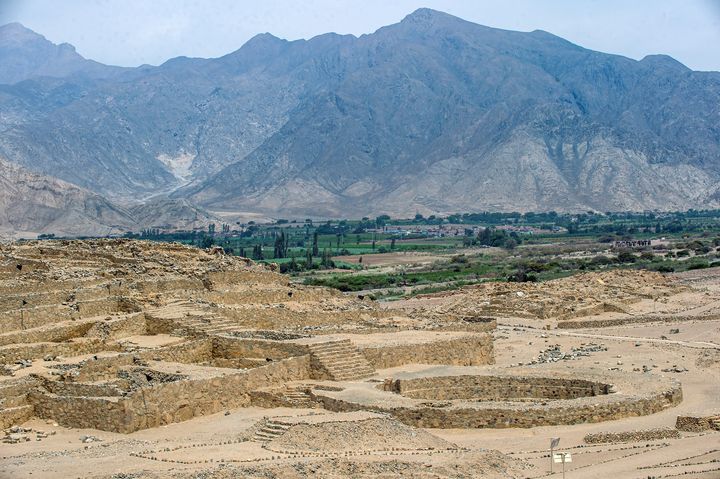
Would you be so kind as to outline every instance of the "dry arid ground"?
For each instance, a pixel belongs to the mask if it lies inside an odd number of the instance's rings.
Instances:
[[[447,259],[447,256],[423,252],[400,252],[396,253],[384,253],[357,255],[337,256],[332,259],[355,264],[360,264],[360,259],[362,258],[361,264],[368,267],[383,266],[393,266],[411,264],[423,265]]]
[[[550,474],[549,439],[560,437],[559,451],[573,454],[565,469],[566,478],[719,478],[720,466],[720,272],[712,269],[672,275],[633,271],[586,274],[538,284],[493,283],[386,304],[290,283],[287,277],[248,260],[176,245],[117,240],[14,243],[0,246],[0,419],[6,435],[0,445],[0,478],[222,478],[327,477],[516,478],[563,477],[559,463]]]

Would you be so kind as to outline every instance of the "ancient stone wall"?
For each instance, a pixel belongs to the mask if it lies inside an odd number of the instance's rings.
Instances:
[[[267,271],[223,271],[219,272],[211,272],[207,274],[207,278],[211,282],[213,290],[220,289],[226,289],[230,286],[238,284],[258,284],[277,285],[279,284],[288,285],[289,281],[287,277],[280,274]]]
[[[288,288],[270,288],[266,289],[249,288],[235,291],[210,291],[198,292],[192,296],[209,301],[227,304],[247,304],[270,303],[281,303],[291,301],[316,301],[318,298],[318,294],[312,291],[296,290]]]
[[[90,428],[120,432],[129,432],[133,430],[132,418],[126,414],[126,399],[118,398],[108,398],[63,396],[41,391],[31,391],[27,397],[34,407],[34,414],[38,417],[44,419],[52,419],[64,426],[78,428]]]
[[[589,434],[584,437],[584,442],[588,444],[615,443],[646,441],[652,441],[662,439],[676,439],[682,437],[677,429],[652,429],[650,430],[640,430],[615,433],[606,432],[604,433]]]
[[[139,353],[136,355],[144,360],[169,361],[188,364],[205,362],[211,360],[213,356],[213,341],[208,338],[185,342],[177,345],[167,346],[157,350]]]
[[[4,334],[0,334],[0,345],[5,345],[27,343],[50,342],[60,342],[79,337],[84,336],[87,332],[95,323],[91,321],[72,323],[49,327],[35,329],[24,331],[17,331]]]
[[[259,339],[223,337],[218,336],[213,339],[213,357],[229,359],[238,358],[267,358],[275,360],[310,354],[306,346],[285,342]]]
[[[689,432],[703,432],[714,428],[713,419],[718,420],[720,416],[707,416],[699,414],[693,415],[678,416],[676,420],[676,429]]]
[[[117,397],[122,396],[125,391],[115,384],[109,383],[95,384],[59,381],[55,381],[44,379],[42,385],[49,393],[61,396],[84,397]]]
[[[146,321],[144,313],[140,312],[117,318],[108,317],[109,320],[99,321],[92,326],[85,335],[89,337],[97,337],[107,341],[111,341],[125,337],[137,335],[143,335],[147,333]]]
[[[102,381],[113,380],[117,378],[118,369],[134,364],[134,357],[130,354],[120,354],[120,355],[108,357],[100,357],[96,359],[89,360],[85,362],[74,377],[74,380],[79,382]]]
[[[47,355],[56,356],[74,356],[102,351],[118,350],[119,346],[111,346],[107,345],[98,339],[81,340],[64,342],[59,343],[49,342],[22,344],[14,345],[0,346],[0,363],[13,363],[18,360],[24,359],[28,359],[32,360],[42,358]]]
[[[0,429],[5,429],[14,425],[22,424],[32,418],[34,414],[34,410],[32,406],[23,406],[19,407],[15,407],[7,409],[0,409]]]
[[[308,379],[310,373],[309,356],[302,356],[269,363],[264,366],[231,374],[202,379],[189,379],[155,384],[140,388],[127,397],[99,397],[91,396],[106,390],[94,388],[90,385],[72,385],[60,386],[54,391],[64,393],[60,395],[50,391],[32,391],[28,396],[37,416],[44,419],[53,419],[66,427],[91,428],[126,433],[138,430],[187,420],[197,416],[214,413],[230,408],[249,406],[251,402],[250,392],[271,385],[281,385],[290,381]],[[106,391],[114,390],[111,384]],[[82,393],[89,394],[85,396],[74,396]]]
[[[608,394],[609,385],[580,379],[565,379],[470,375],[462,376],[427,377],[411,379],[397,379],[390,385],[390,389],[404,396],[413,398],[435,400],[474,399],[497,400],[507,400],[528,398],[545,399],[573,399]]]
[[[35,306],[26,305],[20,308],[6,311],[0,313],[0,331],[10,331],[21,330],[49,325],[59,322],[108,314],[138,312],[139,308],[131,301],[121,296],[94,300],[72,302],[72,303]]]
[[[158,279],[135,281],[130,284],[129,287],[144,294],[157,293],[161,293],[186,290],[189,291],[201,290],[205,288],[203,281],[198,278],[158,278]]]
[[[372,345],[360,345],[361,351],[371,365],[376,369],[382,369],[395,367],[407,364],[439,364],[468,366],[494,364],[493,344],[491,335],[474,335],[444,341],[428,342],[413,344],[386,345],[382,344]]]
[[[33,328],[68,320],[79,317],[76,310],[68,306],[55,304],[32,307],[24,307],[5,311],[0,314],[0,331],[13,331]]]
[[[612,396],[602,396],[605,400],[586,398],[571,400],[549,400],[545,403],[523,404],[524,403],[458,401],[435,404],[416,403],[412,405],[394,405],[391,400],[387,405],[376,403],[370,404],[337,398],[318,389],[314,389],[311,394],[313,400],[321,402],[324,408],[332,411],[341,412],[367,410],[391,414],[408,425],[426,428],[498,428],[519,427],[523,428],[567,424],[591,423],[652,414],[678,404],[682,399],[682,391],[679,383],[675,383],[666,390],[650,392],[646,395],[616,397]]]

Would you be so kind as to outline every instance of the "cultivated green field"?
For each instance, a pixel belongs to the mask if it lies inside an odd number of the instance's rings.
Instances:
[[[347,292],[363,292],[379,299],[393,299],[450,289],[485,281],[542,281],[581,272],[618,268],[642,268],[664,272],[703,268],[720,264],[720,210],[655,213],[591,213],[575,214],[539,213],[480,213],[398,219],[382,216],[373,219],[316,221],[310,220],[278,220],[273,223],[220,225],[220,231],[213,226],[207,231],[179,232],[146,231],[130,236],[159,241],[177,241],[202,247],[220,246],[228,253],[252,258],[257,261],[279,264],[281,271],[306,284],[328,286]],[[617,246],[616,241],[651,240],[651,246]]]

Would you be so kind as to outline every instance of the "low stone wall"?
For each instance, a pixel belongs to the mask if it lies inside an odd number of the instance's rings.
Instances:
[[[558,329],[576,329],[595,328],[614,327],[628,324],[647,323],[671,323],[702,320],[716,320],[720,319],[720,314],[710,314],[712,315],[694,316],[683,315],[661,316],[656,315],[638,316],[630,316],[622,318],[593,320],[577,320],[559,321],[557,325]]]
[[[132,300],[126,297],[119,296],[102,299],[86,301],[78,301],[76,305],[80,317],[89,317],[115,313],[131,313],[140,312],[139,306]]]
[[[184,290],[193,291],[205,289],[205,286],[202,280],[197,278],[159,278],[133,282],[128,286],[131,288],[145,294],[156,293],[160,293],[172,291]]]
[[[494,364],[493,342],[491,335],[474,335],[442,341],[392,345],[360,345],[361,351],[371,365],[376,369],[385,369],[410,364],[438,364],[468,366]]]
[[[47,355],[58,356],[76,356],[78,355],[113,350],[114,348],[107,345],[99,339],[90,339],[57,343],[48,342],[13,345],[0,347],[0,363],[13,363],[18,360],[23,359],[35,359],[42,358]]]
[[[247,271],[224,271],[208,273],[207,277],[211,284],[213,290],[220,289],[225,289],[230,286],[238,284],[267,284],[271,285],[284,284],[289,284],[289,279],[285,276],[280,274],[267,271],[258,272],[245,270]]]
[[[40,385],[41,381],[37,378],[33,376],[29,376],[21,378],[16,378],[0,381],[0,402],[3,402],[7,399],[26,395],[32,389]]]
[[[72,323],[56,326],[23,331],[17,331],[5,334],[0,334],[0,345],[8,345],[26,343],[53,342],[60,342],[84,336],[87,332],[95,323],[91,321]]]
[[[419,371],[397,373],[400,378],[387,380],[384,384],[356,383],[351,388],[335,391],[312,387],[311,398],[322,403],[326,409],[339,412],[366,410],[390,414],[409,425],[427,428],[486,428],[531,427],[591,423],[652,414],[678,404],[682,399],[681,383],[670,378],[613,373],[591,369],[570,372],[557,366],[549,369],[528,368],[511,371],[500,369],[494,374],[488,369],[449,367],[440,374],[436,368],[428,368],[426,375]],[[455,399],[457,394],[440,380],[450,376],[473,376],[498,377],[494,382],[497,394],[501,392],[502,382],[513,383],[508,377],[514,376],[518,379],[532,378],[533,386],[543,390],[534,396],[553,395],[568,397],[568,399],[523,398],[511,399],[489,398],[485,401],[474,398]],[[399,394],[403,380],[416,387],[433,385],[434,389],[423,389],[416,399]],[[568,392],[558,389],[557,379],[580,388]],[[601,390],[613,383],[621,393],[608,386],[606,391]],[[474,374],[459,374],[464,368]],[[519,395],[517,390],[510,395]]]
[[[213,356],[213,341],[210,339],[201,339],[190,341],[175,345],[166,346],[160,349],[138,353],[137,356],[144,360],[166,361],[182,363],[188,364],[205,362],[211,360]]]
[[[508,400],[525,398],[548,399],[576,399],[582,397],[590,397],[608,394],[609,385],[580,379],[567,379],[468,375],[463,376],[428,377],[413,379],[397,379],[391,385],[391,390],[409,398],[437,400],[472,399],[499,400]]]
[[[17,293],[12,294],[0,295],[0,312],[4,312],[21,309],[25,307],[29,308],[41,306],[46,306],[58,304],[67,301],[69,297],[73,294],[72,290],[56,290],[58,291],[37,292],[33,292],[17,294]]]
[[[404,423],[415,427],[432,428],[505,428],[513,427],[526,428],[557,425],[591,423],[652,414],[661,411],[670,405],[676,405],[682,400],[679,392],[668,397],[656,397],[617,403],[608,403],[576,408],[561,407],[505,408],[498,407],[476,408],[453,407],[449,408],[421,407],[417,408],[411,407],[381,408],[364,406],[324,396],[318,398],[326,409],[338,412],[365,410],[390,413]]]
[[[39,327],[80,317],[77,311],[66,305],[55,304],[35,307],[24,307],[0,313],[0,330],[5,332],[16,331]]]
[[[232,359],[237,358],[268,358],[275,361],[292,357],[305,355],[309,354],[309,349],[305,346],[287,342],[269,340],[245,338],[236,338],[224,336],[218,336],[213,339],[213,357],[218,358]]]
[[[89,337],[97,337],[107,341],[111,341],[125,337],[137,335],[145,335],[147,330],[145,317],[144,313],[140,312],[117,318],[112,318],[108,321],[98,321],[90,328],[86,334]]]
[[[720,415],[716,416],[693,415],[691,416],[678,416],[676,420],[676,429],[688,432],[700,432],[707,431],[711,429],[715,429],[713,419],[719,419]]]
[[[276,289],[260,290],[256,288],[250,288],[238,291],[205,291],[196,293],[192,296],[209,301],[218,302],[226,304],[246,304],[269,303],[281,303],[291,301],[310,301],[315,300],[317,295],[300,290],[292,290],[288,288],[280,289]]]
[[[124,288],[116,288],[112,282],[104,284],[74,285],[63,288],[63,284],[56,285],[41,283],[29,288],[25,285],[6,290],[0,290],[0,312],[24,308],[31,308],[43,306],[56,305],[78,301],[88,301],[104,299],[110,296],[127,295],[128,290]],[[53,286],[61,286],[54,290]]]
[[[479,332],[493,332],[497,327],[497,323],[496,318],[480,316],[468,317],[464,317],[456,318],[438,325],[433,329],[437,331],[456,331]]]
[[[615,443],[635,442],[644,441],[650,441],[664,439],[676,439],[682,437],[677,429],[652,429],[648,430],[629,431],[617,433],[603,433],[589,434],[584,437],[584,442],[588,444]]]
[[[74,319],[87,318],[106,314],[139,312],[138,306],[132,301],[124,297],[118,296],[86,301],[78,301],[73,303],[38,306],[34,307],[27,305],[20,308],[0,313],[0,331],[8,331],[24,330],[40,327]]]
[[[31,391],[28,396],[28,400],[34,407],[35,415],[42,419],[51,419],[66,427],[81,428],[89,428],[122,432],[132,432],[131,423],[126,410],[126,399],[114,397],[110,398],[63,396],[41,391]]]
[[[109,383],[97,384],[44,380],[42,385],[48,392],[59,396],[80,397],[117,397],[122,396],[125,392],[115,384]]]
[[[34,414],[34,408],[28,404],[24,406],[15,407],[7,409],[0,409],[0,429],[6,429],[12,426],[21,424],[31,419]]]
[[[162,318],[153,315],[151,311],[145,311],[146,334],[151,335],[164,334],[168,334],[174,331],[179,326],[176,318]]]
[[[108,357],[102,357],[86,361],[79,370],[77,375],[73,377],[74,381],[80,382],[103,381],[113,380],[117,378],[118,369],[135,364],[133,354],[120,354],[120,355]]]

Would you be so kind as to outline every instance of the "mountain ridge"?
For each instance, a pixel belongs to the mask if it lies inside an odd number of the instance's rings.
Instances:
[[[63,179],[120,202],[163,193],[208,209],[247,211],[267,215],[344,216],[388,213],[398,215],[487,210],[557,211],[719,208],[720,161],[720,97],[720,72],[694,72],[667,55],[649,55],[640,60],[592,51],[542,30],[518,32],[481,26],[435,10],[419,9],[398,22],[361,36],[326,34],[303,40],[286,41],[267,33],[257,35],[235,51],[213,59],[177,57],[158,66],[127,69],[102,78],[73,72],[64,77],[34,76],[12,85],[0,85],[0,106],[6,113],[0,120],[0,155],[35,171]]]

